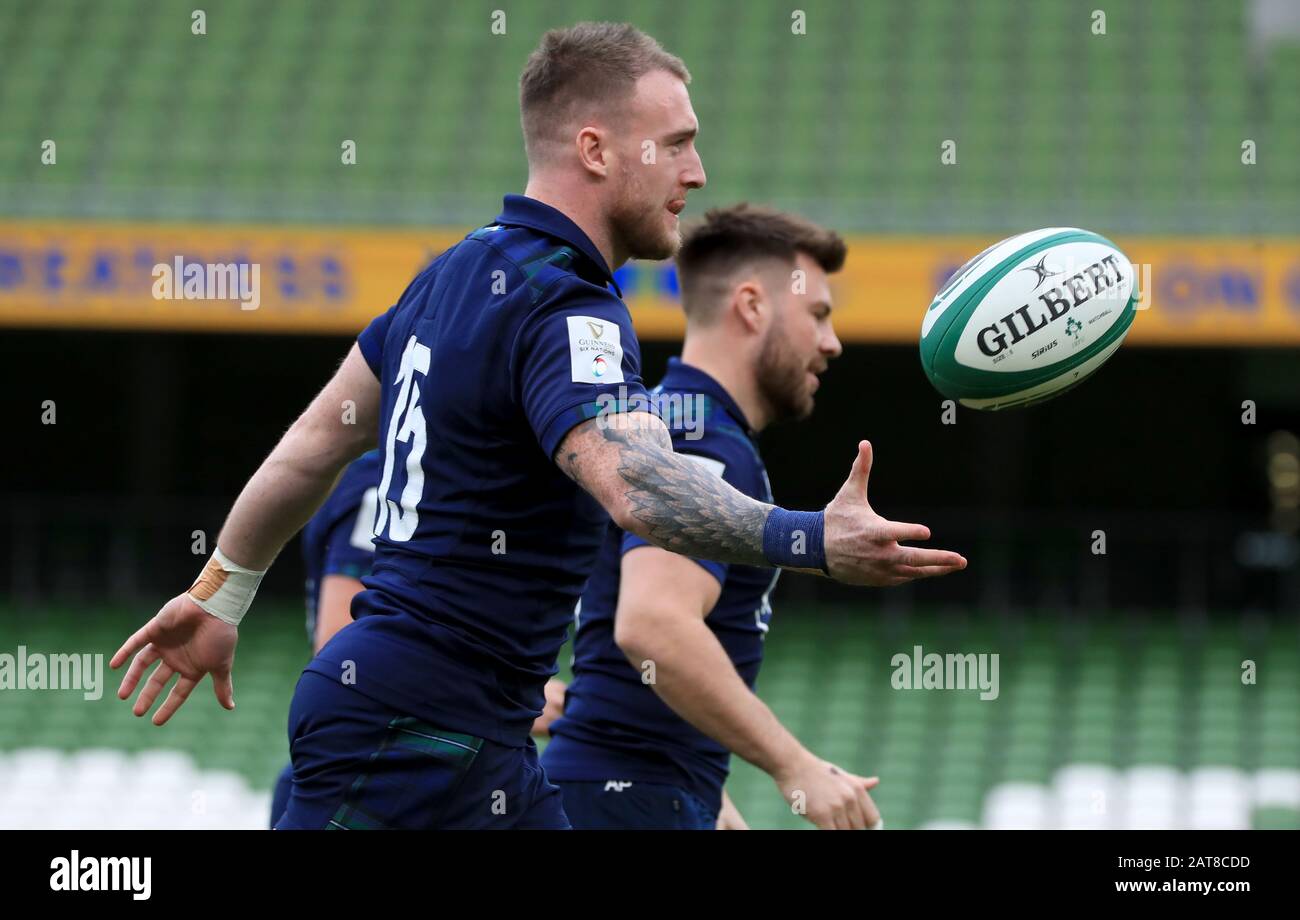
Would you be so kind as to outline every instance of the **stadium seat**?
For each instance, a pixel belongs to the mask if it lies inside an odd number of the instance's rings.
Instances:
[[[1278,152],[1300,146],[1300,47],[1277,44],[1261,67],[1263,95],[1253,88],[1243,3],[1156,3],[1111,12],[1106,35],[1095,35],[1071,4],[989,0],[976,18],[945,3],[850,5],[810,2],[806,35],[791,34],[789,8],[768,0],[744,5],[697,3],[672,16],[651,0],[629,0],[620,13],[656,34],[692,68],[710,186],[695,197],[704,206],[743,196],[799,209],[849,230],[979,230],[1059,223],[1066,206],[1072,223],[1120,232],[1252,230],[1286,232],[1300,225],[1300,160]],[[480,81],[478,71],[516,73],[541,30],[560,23],[558,9],[512,8],[506,35],[492,34],[484,10],[467,3],[440,8],[436,28],[419,0],[393,0],[380,18],[351,6],[231,3],[210,12],[207,36],[189,34],[189,8],[175,0],[139,5],[137,18],[109,14],[105,8],[54,1],[0,12],[11,53],[0,56],[0,97],[8,129],[0,148],[0,214],[165,219],[310,220],[369,223],[477,223],[523,182],[514,80]],[[1247,136],[1262,143],[1257,174],[1241,169],[1239,144]],[[35,151],[46,136],[60,143],[59,170],[43,168]],[[1257,227],[1234,206],[1247,186],[1261,204]],[[954,173],[939,165],[939,144],[947,138],[959,142]],[[345,137],[358,141],[358,165],[342,167],[338,146]],[[1040,39],[1023,48],[1010,43],[1015,30],[1031,30]],[[590,15],[608,17],[608,9],[590,2]]]

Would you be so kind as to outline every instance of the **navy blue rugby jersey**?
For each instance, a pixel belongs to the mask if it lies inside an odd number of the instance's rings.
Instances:
[[[544,702],[543,691],[610,520],[602,507],[558,468],[552,459],[562,439],[574,426],[621,403],[645,403],[639,348],[629,314],[607,264],[585,233],[559,210],[524,196],[508,195],[496,221],[469,234],[418,275],[395,306],[364,330],[357,343],[382,385],[381,451],[373,570],[353,605],[354,623],[329,642],[308,668],[353,683],[356,690],[448,730],[522,747]]]
[[[646,542],[610,524],[597,566],[579,606],[574,651],[574,679],[568,689],[563,717],[552,724],[543,763],[552,780],[585,781],[631,780],[684,786],[715,809],[720,805],[721,791],[729,770],[730,752],[677,715],[658,696],[613,641],[622,554]],[[650,395],[672,433],[674,450],[704,464],[736,489],[763,502],[773,501],[768,478],[752,432],[735,401],[712,376],[673,358],[663,381]],[[753,690],[760,667],[771,614],[769,596],[780,570],[695,560],[721,583],[721,596],[705,620],[747,685]]]

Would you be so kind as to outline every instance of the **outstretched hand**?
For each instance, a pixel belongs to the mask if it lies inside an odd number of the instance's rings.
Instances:
[[[868,483],[873,460],[870,442],[862,441],[848,478],[825,511],[824,540],[828,572],[833,579],[851,584],[882,587],[902,584],[916,579],[948,574],[966,568],[966,559],[955,552],[900,545],[902,541],[921,541],[930,539],[930,529],[924,525],[889,521],[873,511],[868,500]]]
[[[117,670],[130,656],[135,655],[118,690],[118,698],[128,699],[150,665],[161,660],[141,691],[133,707],[133,713],[138,717],[148,712],[172,676],[179,673],[179,679],[153,717],[153,724],[160,726],[166,723],[187,698],[205,674],[212,673],[214,692],[220,704],[228,710],[235,708],[231,673],[238,636],[237,628],[204,611],[185,593],[172,599],[147,623],[127,640],[111,659],[110,667]]]

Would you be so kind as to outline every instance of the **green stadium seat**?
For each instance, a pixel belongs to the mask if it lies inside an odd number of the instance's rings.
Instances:
[[[1300,160],[1274,154],[1300,144],[1300,98],[1288,89],[1300,82],[1300,51],[1277,45],[1267,66],[1267,106],[1253,100],[1242,2],[1190,5],[1174,1],[1110,12],[1107,36],[1092,36],[1089,18],[1069,4],[990,0],[976,15],[954,15],[950,4],[807,4],[808,34],[790,35],[790,8],[769,0],[734,8],[718,3],[691,4],[673,15],[648,0],[628,0],[622,13],[657,34],[696,71],[696,106],[705,122],[701,142],[713,183],[696,197],[702,207],[742,196],[807,210],[848,230],[968,231],[1058,222],[1065,202],[1077,216],[1121,215],[1128,225],[1104,230],[1186,230],[1189,218],[1210,231],[1241,219],[1233,212],[1247,181],[1257,182],[1261,219],[1277,233],[1300,224]],[[260,5],[243,0],[209,11],[209,35],[189,35],[187,6],[166,0],[130,17],[60,1],[0,20],[18,31],[0,68],[7,135],[82,137],[96,156],[62,158],[59,185],[75,191],[37,197],[15,189],[3,199],[10,212],[129,217],[167,213],[201,221],[214,203],[237,200],[223,190],[157,203],[147,189],[230,183],[247,190],[245,220],[278,220],[286,198],[274,192],[291,180],[305,217],[362,222],[480,220],[521,177],[514,76],[542,27],[611,12],[593,0],[558,8],[511,8],[506,36],[491,35],[485,8],[455,3],[438,12],[437,29],[419,0],[396,0],[381,19],[348,3],[313,10],[299,4]],[[349,179],[319,166],[334,155],[338,136],[364,136],[373,170]],[[18,154],[31,146],[10,140],[0,150],[0,188],[36,175],[35,161]],[[421,150],[455,150],[471,130],[477,154],[452,169],[425,169]],[[1255,179],[1245,179],[1235,153],[1244,135],[1272,139]],[[463,203],[393,214],[391,198],[427,187],[428,200]],[[228,170],[231,121],[255,168]],[[960,166],[948,174],[938,171],[939,141],[958,140]],[[166,144],[120,148],[107,137],[168,137]],[[476,68],[512,74],[509,80],[467,83]],[[1010,40],[1014,30],[1032,30],[1040,39],[1021,49]],[[1191,211],[1181,205],[1188,187],[1208,206]],[[98,116],[108,93],[116,98],[111,119]]]

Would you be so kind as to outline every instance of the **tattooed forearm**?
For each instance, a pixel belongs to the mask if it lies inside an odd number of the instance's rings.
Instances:
[[[632,514],[648,528],[642,536],[663,548],[682,554],[757,565],[763,565],[763,528],[771,507],[745,496],[697,462],[671,451],[671,440],[666,447],[641,430],[605,430],[605,438],[620,444],[618,473],[630,488],[626,495],[632,506]]]
[[[652,543],[670,551],[720,561],[764,566],[763,531],[771,506],[745,496],[697,462],[673,452],[670,435],[658,419],[640,412],[628,415],[595,419],[575,429],[567,437],[556,457],[567,474],[594,495],[627,528]]]

